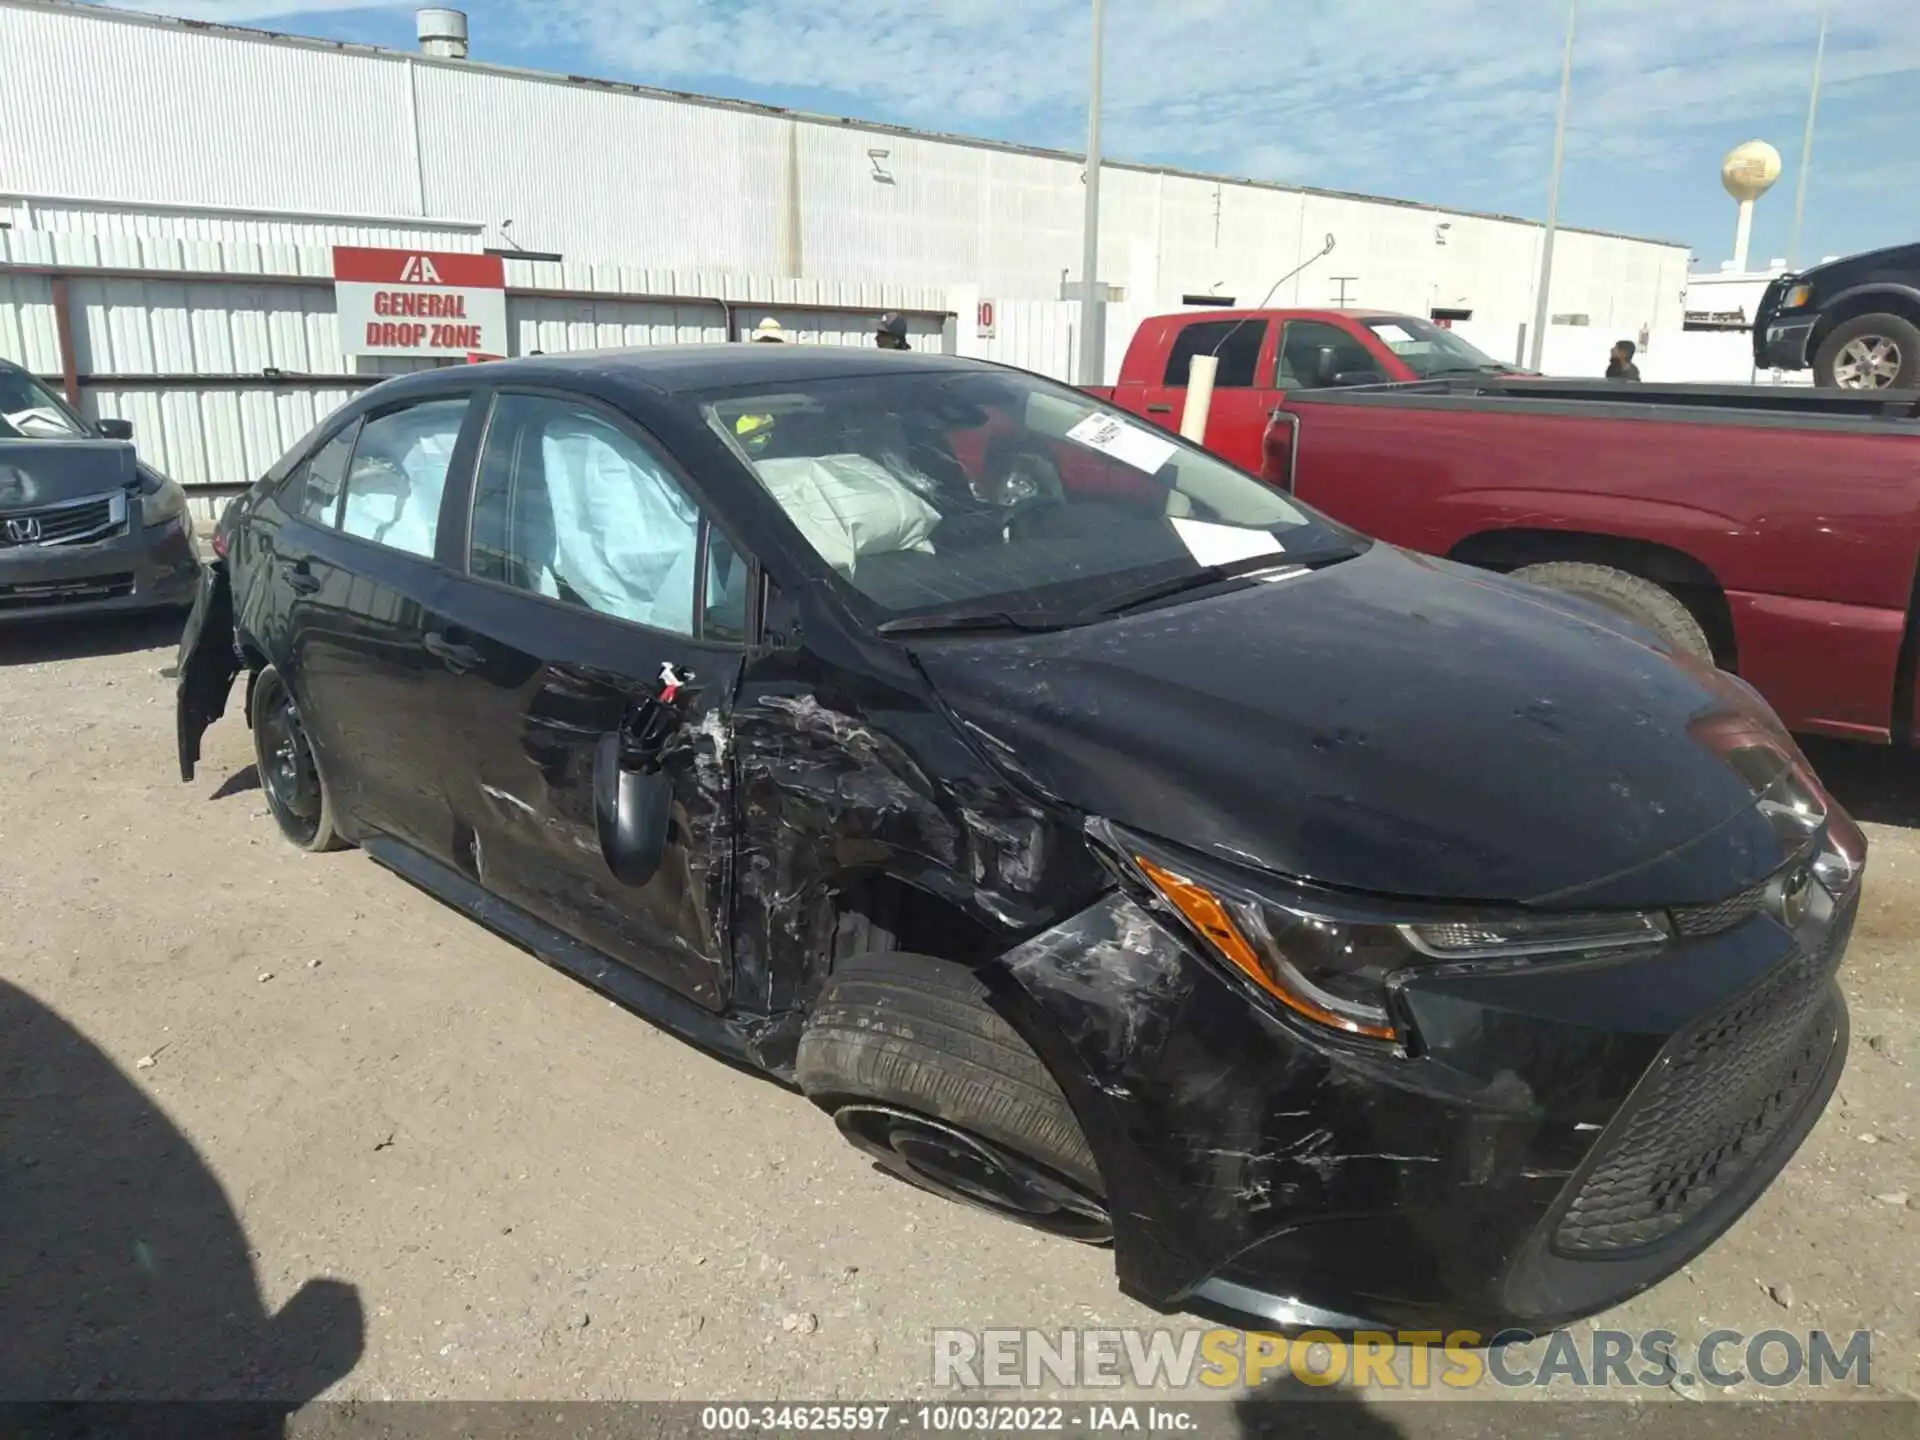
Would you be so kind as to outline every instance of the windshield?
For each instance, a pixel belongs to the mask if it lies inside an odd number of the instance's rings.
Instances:
[[[1447,373],[1474,371],[1490,373],[1510,371],[1513,367],[1494,360],[1450,330],[1411,316],[1399,316],[1361,321],[1377,335],[1383,344],[1421,378]]]
[[[1021,616],[1080,611],[1146,587],[1217,575],[1220,567],[1264,569],[1352,553],[1362,541],[1259,480],[1075,390],[1019,373],[918,371],[902,374],[802,381],[771,390],[696,396],[706,420],[743,459],[819,556],[889,619],[972,607]]]
[[[27,372],[0,366],[0,434],[8,434],[18,438],[85,438],[85,430],[46,387]]]

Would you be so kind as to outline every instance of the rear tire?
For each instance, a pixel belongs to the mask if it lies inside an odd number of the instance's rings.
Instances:
[[[301,850],[320,854],[346,847],[335,828],[333,806],[289,687],[273,666],[267,666],[252,680],[249,711],[258,772],[270,811],[284,836]]]
[[[1902,316],[1882,313],[1859,316],[1838,325],[1819,345],[1813,367],[1815,383],[1819,387],[1854,389],[1908,389],[1920,387],[1920,328]]]
[[[956,963],[900,952],[853,956],[837,965],[813,1010],[798,1047],[796,1079],[809,1098],[834,1115],[844,1135],[891,1173],[948,1198],[978,1205],[1050,1232],[1093,1243],[1111,1238],[1098,1165],[1064,1095],[1034,1050],[988,1005],[986,988],[970,970]]]
[[[1553,562],[1527,566],[1511,572],[1511,578],[1591,601],[1660,636],[1672,647],[1712,663],[1714,659],[1712,646],[1702,625],[1682,601],[1656,583],[1613,567],[1581,562]]]

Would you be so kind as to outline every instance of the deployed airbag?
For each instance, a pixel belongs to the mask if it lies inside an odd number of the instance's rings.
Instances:
[[[824,456],[759,460],[755,467],[769,491],[819,554],[835,568],[852,575],[860,557],[907,551],[934,553],[930,537],[943,516],[876,461],[853,453]]]

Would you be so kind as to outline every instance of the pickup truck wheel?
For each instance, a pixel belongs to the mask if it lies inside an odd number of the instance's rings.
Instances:
[[[843,1136],[890,1174],[949,1199],[976,1205],[1041,1230],[1088,1243],[1103,1244],[1112,1238],[1098,1166],[1066,1099],[1039,1057],[987,1003],[985,986],[963,965],[902,951],[854,956],[839,962],[814,1007],[799,1043],[795,1078],[813,1103],[832,1113]]]
[[[1851,389],[1913,388],[1920,385],[1920,328],[1898,314],[1871,314],[1849,320],[1836,327],[1819,346],[1813,367],[1816,386]]]
[[[1712,646],[1702,626],[1685,604],[1664,588],[1637,575],[1606,566],[1580,562],[1553,562],[1527,566],[1511,572],[1511,578],[1589,600],[1659,635],[1674,648],[1712,662]]]

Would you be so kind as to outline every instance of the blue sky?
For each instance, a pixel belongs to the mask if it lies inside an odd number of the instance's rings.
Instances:
[[[1107,0],[1105,148],[1109,156],[1538,217],[1545,212],[1566,10],[1559,0]],[[624,80],[1064,149],[1083,149],[1090,0],[466,0],[476,60]],[[1718,184],[1718,160],[1734,143],[1761,137],[1780,149],[1786,173],[1757,209],[1752,259],[1786,254],[1821,0],[1582,0],[1562,205],[1562,222],[1682,241],[1710,268],[1731,254],[1735,207]],[[1920,31],[1909,0],[1834,0],[1802,245],[1801,262],[1920,237]],[[121,0],[128,7],[411,49],[413,0]]]

